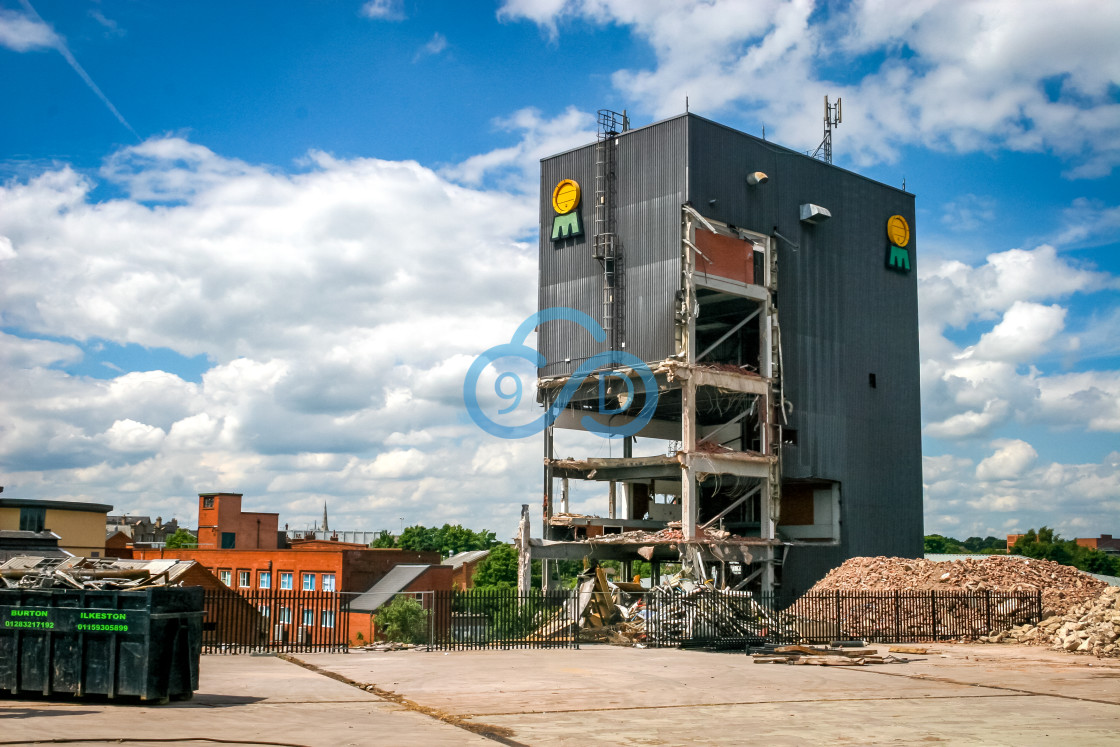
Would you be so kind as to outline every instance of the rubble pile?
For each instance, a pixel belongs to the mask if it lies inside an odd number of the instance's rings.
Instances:
[[[126,559],[73,557],[62,559],[21,556],[12,559],[0,566],[0,588],[21,589],[50,589],[133,590],[154,586],[181,583],[176,580],[191,564],[181,564],[174,560],[162,561],[139,561]]]
[[[1048,646],[1054,649],[1092,654],[1097,656],[1120,657],[1120,587],[1108,587],[1095,599],[1072,608],[1065,615],[1055,615],[1041,621],[1037,626],[1029,624],[1019,626],[981,638],[983,642],[999,643],[1012,642]]]
[[[853,557],[830,572],[810,590],[810,594],[828,591],[898,591],[943,590],[1017,592],[1042,592],[1044,615],[1064,614],[1075,606],[1096,598],[1108,585],[1074,568],[1049,561],[1010,555],[993,555],[982,559],[960,559],[949,562],[939,562],[917,559],[878,557]]]
[[[697,582],[688,569],[673,575],[656,588],[647,589],[636,583],[612,582],[607,580],[602,568],[598,568],[578,585],[580,641],[629,646],[690,640],[758,640],[772,633],[797,638],[792,617],[759,604],[750,592],[714,588],[710,582]],[[538,632],[543,636],[557,626],[550,624]]]

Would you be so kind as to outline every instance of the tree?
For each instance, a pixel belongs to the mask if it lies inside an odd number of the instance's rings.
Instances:
[[[419,644],[428,642],[428,612],[414,599],[408,596],[398,595],[389,605],[376,614],[377,627],[386,640],[398,642]]]
[[[937,534],[924,536],[924,552],[935,554],[948,554],[964,552],[964,549],[957,540]]]
[[[1053,529],[1043,526],[1036,531],[1032,529],[1021,536],[1008,551],[1017,554],[1032,558],[1045,559],[1075,567],[1086,572],[1113,575],[1120,574],[1120,560],[1097,550],[1080,546],[1074,540],[1063,540]]]
[[[418,525],[405,528],[399,538],[397,546],[403,549],[420,552],[429,551],[439,551],[439,545],[435,529]]]
[[[489,549],[499,544],[494,533],[487,530],[476,532],[461,525],[444,524],[440,529],[418,525],[405,528],[395,546],[414,551],[439,551],[444,558],[465,551]],[[375,542],[380,541],[380,537]]]
[[[179,528],[172,534],[166,537],[165,542],[166,549],[192,549],[197,548],[197,538],[185,529]]]
[[[515,547],[511,545],[501,544],[491,548],[489,555],[478,563],[473,579],[475,588],[489,588],[508,589],[517,587],[518,565],[518,553]]]
[[[371,548],[380,548],[385,549],[394,548],[397,542],[389,530],[381,530],[375,540],[370,545]]]

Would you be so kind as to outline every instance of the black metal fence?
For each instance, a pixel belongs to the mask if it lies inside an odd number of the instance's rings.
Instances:
[[[204,602],[205,614],[203,625],[203,653],[302,652],[345,652],[349,644],[348,617],[342,595],[336,592],[287,591],[271,590],[256,591],[240,594],[231,590],[207,589]]]
[[[578,600],[574,594],[563,591],[557,592],[520,594],[515,590],[489,590],[439,591],[434,593],[431,621],[431,645],[439,650],[485,648],[525,648],[578,647]]]
[[[1042,614],[1041,592],[939,591],[825,592],[804,595],[791,603],[776,596],[701,589],[686,593],[669,590],[645,594],[644,609],[638,609],[647,645],[722,648],[736,648],[764,643],[826,643],[836,640],[858,639],[875,643],[974,639],[995,630],[1001,630],[1026,623],[1038,623]]]
[[[855,639],[876,643],[968,640],[1016,625],[1039,622],[1043,610],[1041,592],[942,591],[823,592],[805,595],[793,601],[778,596],[700,588],[686,592],[671,589],[648,592],[629,604],[630,617],[626,625],[632,640],[656,647],[694,647],[736,649],[768,643],[819,643]],[[203,629],[203,653],[298,652],[345,652],[349,644],[349,613],[344,595],[336,592],[268,591],[239,594],[231,590],[206,590]],[[422,602],[427,630],[427,644],[436,649],[579,647],[581,605],[574,591],[520,594],[513,590],[425,591]]]

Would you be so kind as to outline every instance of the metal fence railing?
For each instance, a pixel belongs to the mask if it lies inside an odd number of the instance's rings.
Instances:
[[[661,589],[635,595],[626,603],[629,640],[656,647],[694,647],[736,649],[768,643],[826,643],[836,640],[858,639],[875,643],[968,640],[1017,625],[1040,622],[1043,609],[1041,592],[939,591],[819,592],[792,600],[779,596],[699,587],[691,590]],[[391,598],[375,610],[351,611],[349,596],[335,592],[267,591],[242,593],[207,589],[202,645],[204,653],[299,652],[347,652],[352,631],[358,644],[383,640]],[[410,641],[438,649],[579,647],[582,608],[576,591],[519,593],[515,590],[478,589],[400,593],[415,606],[419,623]]]
[[[916,590],[912,591],[847,592],[828,592],[806,595],[784,609],[794,625],[794,632],[804,639],[815,642],[840,638],[856,638],[874,642],[912,642],[956,639],[967,640],[1025,623],[1040,622],[1043,609],[1041,592],[998,592],[990,591]]]
[[[646,595],[641,615],[647,644],[654,646],[690,646],[716,648],[735,648],[766,643],[827,643],[835,640],[858,639],[875,643],[974,639],[987,633],[1026,623],[1036,623],[1042,618],[1041,592],[943,591],[825,592],[807,594],[791,602],[777,596],[701,588],[685,593],[672,590],[655,591]]]
[[[203,653],[304,652],[347,651],[349,638],[347,610],[341,593],[328,592],[264,590],[241,593],[220,589],[206,589],[204,601],[205,615],[203,623]]]
[[[515,590],[486,590],[440,591],[434,593],[432,616],[432,646],[440,650],[482,648],[525,648],[578,647],[578,601],[575,594],[563,591],[556,592],[520,594]]]

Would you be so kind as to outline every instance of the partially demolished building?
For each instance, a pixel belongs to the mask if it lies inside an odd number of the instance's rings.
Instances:
[[[527,583],[529,560],[605,559],[653,561],[655,583],[659,562],[681,563],[716,586],[797,595],[846,558],[861,555],[918,556],[922,550],[922,503],[914,195],[691,114],[631,130],[624,115],[602,111],[597,142],[543,159],[541,176],[539,310],[576,309],[603,328],[592,332],[568,321],[545,322],[538,328],[538,396],[551,415],[544,435],[543,538],[531,537],[524,511],[521,534],[523,584]],[[595,458],[556,453],[557,428],[614,433]],[[593,515],[569,511],[578,483],[597,485],[603,502]],[[585,365],[610,350],[616,354],[612,365]]]

